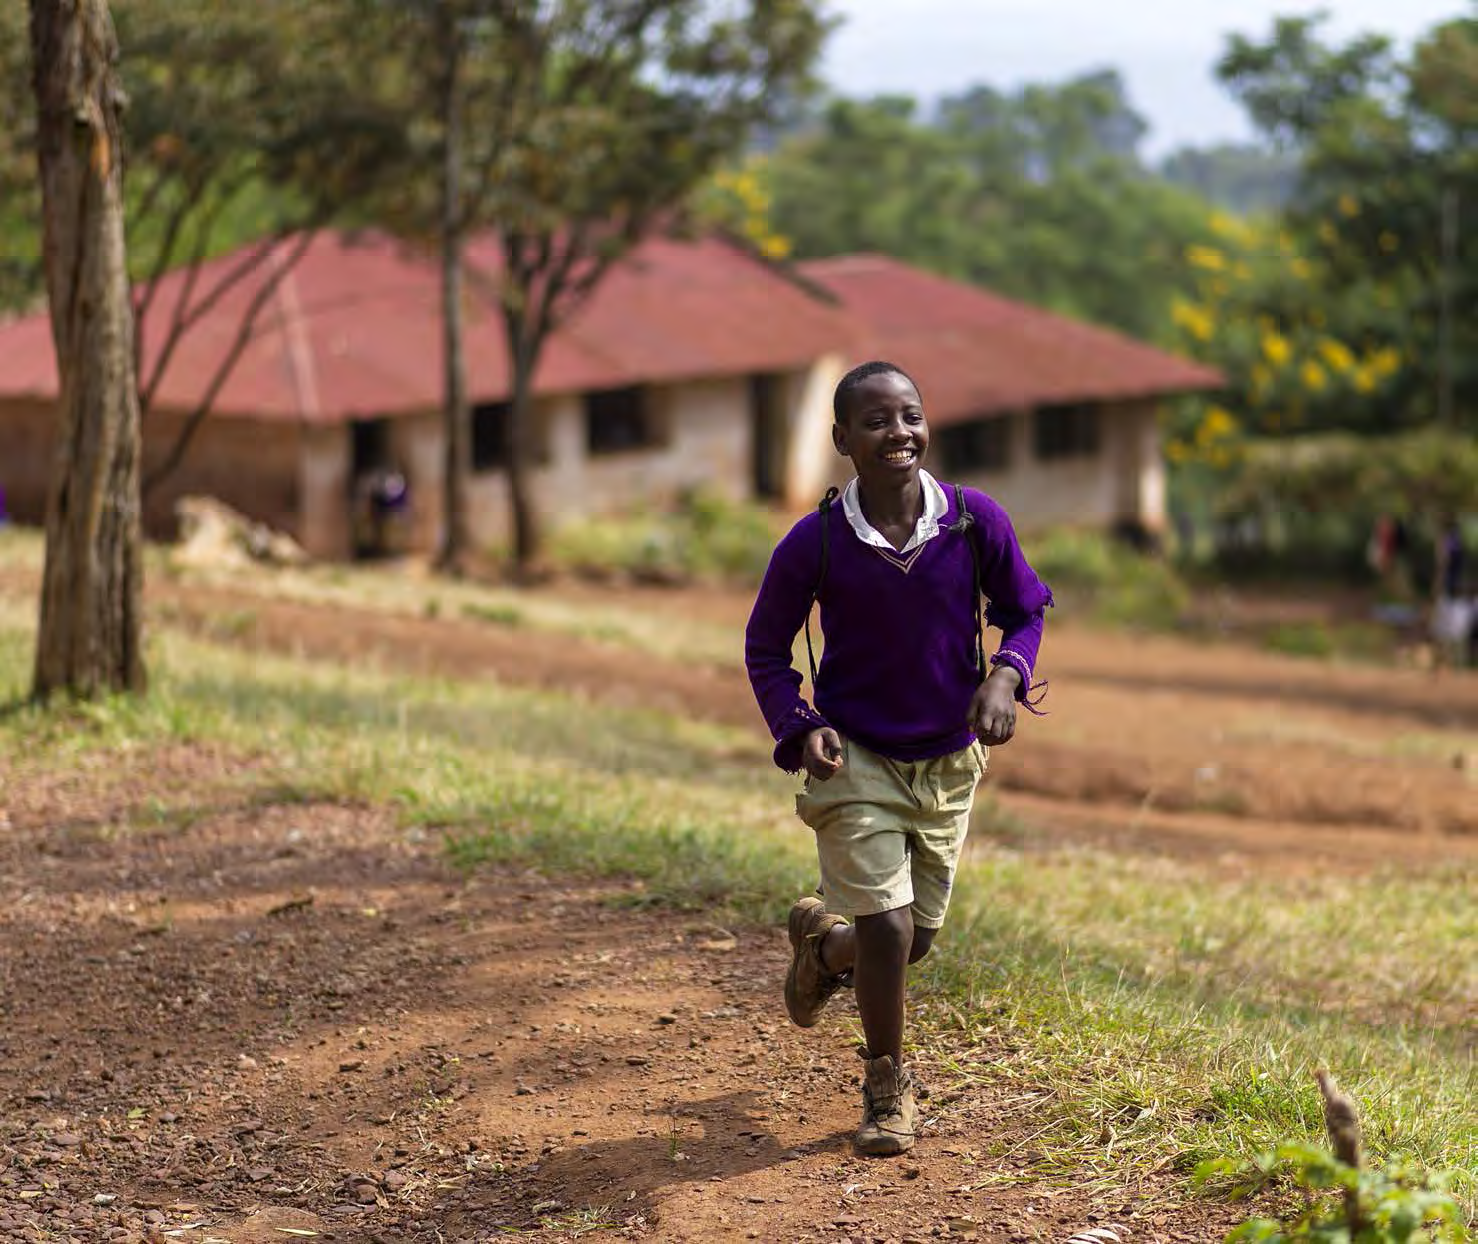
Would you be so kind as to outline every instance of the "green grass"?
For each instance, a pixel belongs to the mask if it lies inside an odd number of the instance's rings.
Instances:
[[[1062,528],[1024,540],[1025,553],[1040,577],[1053,588],[1060,605],[1110,625],[1156,630],[1174,629],[1189,606],[1190,594],[1167,559],[1143,554],[1098,532]]]
[[[1471,1213],[1478,1203],[1478,1132],[1471,1020],[1478,925],[1473,869],[1416,876],[1226,879],[1202,867],[1087,850],[1020,851],[1032,828],[984,801],[946,935],[917,978],[921,1010],[912,1038],[945,1066],[937,1091],[995,1082],[1029,1103],[1030,1137],[982,1144],[1028,1160],[1031,1173],[1125,1189],[1154,1169],[1189,1173],[1208,1156],[1248,1157],[1284,1138],[1320,1138],[1322,1120],[1311,1068],[1326,1064],[1361,1104],[1370,1146],[1379,1159],[1398,1155],[1457,1172],[1456,1189]],[[792,781],[769,766],[767,742],[751,733],[493,684],[440,682],[253,654],[154,628],[149,697],[48,712],[25,707],[0,716],[0,775],[87,769],[89,780],[110,781],[115,759],[198,740],[240,756],[244,798],[270,800],[354,800],[393,808],[407,832],[438,832],[462,868],[508,865],[629,879],[628,902],[704,910],[717,918],[774,922],[815,876],[809,836],[792,815]],[[0,704],[19,700],[30,665],[30,602],[0,600]],[[190,825],[193,792],[153,791],[135,810],[136,825]]]
[[[775,514],[761,506],[731,501],[699,489],[667,509],[570,523],[553,532],[549,550],[557,563],[579,572],[600,577],[623,575],[642,581],[663,583],[726,582],[757,586],[768,563],[770,554],[784,527]]]

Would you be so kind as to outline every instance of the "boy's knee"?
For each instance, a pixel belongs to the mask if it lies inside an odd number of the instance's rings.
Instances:
[[[918,962],[928,954],[938,930],[922,928],[915,926],[909,956],[909,963],[913,964]]]
[[[856,919],[856,936],[872,953],[903,960],[910,955],[915,933],[911,913],[908,908],[900,908],[891,911],[860,917]]]

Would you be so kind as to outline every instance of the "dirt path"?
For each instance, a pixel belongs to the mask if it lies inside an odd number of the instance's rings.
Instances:
[[[274,1242],[302,1238],[372,1241],[491,1241],[514,1229],[546,1241],[573,1239],[598,1226],[626,1238],[690,1241],[915,1240],[1065,1241],[1075,1228],[1116,1223],[1129,1241],[1209,1241],[1233,1222],[1225,1209],[1185,1204],[1178,1177],[1113,1194],[1032,1181],[1034,1098],[989,1075],[999,1048],[947,1051],[983,1074],[965,1081],[921,1063],[934,1088],[923,1146],[911,1161],[860,1161],[846,1146],[857,1110],[846,1001],[813,1033],[785,1025],[777,994],[786,952],[779,930],[708,928],[699,920],[620,909],[621,888],[490,872],[467,881],[447,870],[439,842],[403,833],[374,808],[261,804],[236,759],[204,748],[181,748],[42,781],[0,764],[5,800],[0,837],[0,1240]],[[160,811],[158,795],[189,791],[189,816]]]

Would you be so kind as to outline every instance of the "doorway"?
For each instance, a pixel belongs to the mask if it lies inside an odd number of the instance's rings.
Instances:
[[[751,375],[749,387],[749,399],[751,430],[751,485],[754,498],[760,500],[775,500],[783,495],[787,444],[787,422],[783,402],[783,377],[777,373]]]

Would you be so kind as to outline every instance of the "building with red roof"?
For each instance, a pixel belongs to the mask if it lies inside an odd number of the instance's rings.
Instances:
[[[1125,338],[1016,304],[881,257],[859,256],[781,269],[724,239],[651,238],[636,249],[550,339],[534,379],[535,495],[547,524],[650,504],[699,485],[734,498],[809,505],[844,464],[830,448],[830,392],[847,365],[880,354],[909,369],[923,389],[946,474],[988,484],[1026,525],[1053,520],[1159,522],[1153,488],[1160,461],[1152,405],[1165,394],[1213,386],[1215,374]],[[345,557],[356,549],[355,512],[367,478],[391,468],[409,481],[408,547],[434,549],[440,528],[442,462],[440,289],[436,258],[378,233],[320,233],[289,267],[290,239],[251,265],[250,249],[162,279],[143,325],[142,371],[160,376],[144,429],[146,473],[166,456],[235,353],[182,464],[147,500],[146,528],[167,536],[179,497],[203,492],[295,536],[316,556]],[[0,482],[15,518],[39,523],[44,514],[57,376],[46,314],[0,323]],[[505,538],[508,360],[496,300],[497,248],[479,240],[469,251],[466,354],[473,427],[472,526],[488,544]],[[164,327],[181,318],[195,320],[170,349]],[[262,304],[249,337],[239,340],[244,313],[255,300]],[[222,296],[202,308],[202,296],[234,273]],[[1050,477],[1053,506],[1032,507]]]
[[[865,327],[861,354],[895,361],[916,378],[933,433],[930,454],[936,472],[983,489],[1002,503],[1020,527],[1080,522],[1156,531],[1164,522],[1164,475],[1157,407],[1165,396],[1220,387],[1220,373],[1113,332],[994,295],[975,286],[943,278],[886,256],[865,254],[801,263],[800,273],[830,293]]]

